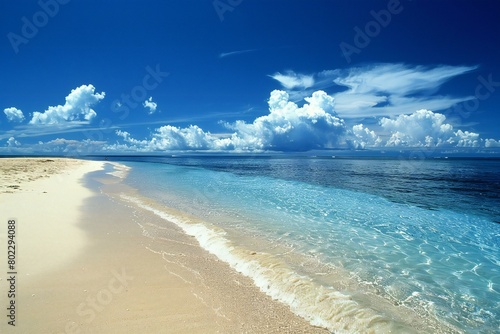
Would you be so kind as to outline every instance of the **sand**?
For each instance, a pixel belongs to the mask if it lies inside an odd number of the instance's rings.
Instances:
[[[326,330],[311,326],[308,322],[292,313],[287,306],[273,300],[255,287],[250,279],[238,273],[199,246],[195,239],[186,235],[174,224],[169,224],[150,213],[121,201],[119,194],[132,191],[120,183],[120,177],[126,170],[106,175],[102,172],[89,172],[101,170],[106,163],[93,161],[48,158],[44,159],[0,159],[0,293],[0,309],[4,310],[0,322],[0,333],[327,333]],[[7,324],[8,289],[6,260],[7,219],[16,219],[18,244],[16,290],[16,328]]]
[[[86,173],[102,167],[103,163],[68,159],[20,159],[0,159],[0,210],[3,226],[7,223],[6,219],[14,218],[18,222],[17,235],[19,239],[19,261],[23,276],[36,276],[69,261],[82,251],[85,244],[86,234],[78,227],[79,207],[84,200],[92,196],[92,192],[81,185],[78,180]],[[3,242],[7,229],[2,228],[0,232]],[[8,254],[0,254],[5,258]]]

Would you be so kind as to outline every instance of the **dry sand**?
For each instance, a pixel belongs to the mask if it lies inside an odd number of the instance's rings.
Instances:
[[[7,219],[15,218],[17,222],[17,235],[19,239],[18,252],[20,270],[22,266],[22,277],[31,275],[36,276],[69,261],[80,253],[85,245],[87,236],[78,226],[80,215],[80,206],[86,198],[92,197],[93,193],[81,185],[80,180],[85,173],[101,168],[102,162],[52,158],[48,159],[20,159],[0,159],[0,212],[3,226],[0,230],[0,236],[4,246],[5,240]],[[0,262],[7,257],[5,249],[0,256]]]
[[[2,314],[0,322],[0,333],[327,333],[292,313],[287,306],[273,300],[258,290],[249,279],[236,272],[200,247],[195,239],[184,234],[177,226],[161,221],[153,214],[121,202],[116,195],[130,190],[121,185],[119,177],[95,173],[83,179],[86,173],[103,168],[102,162],[50,158],[46,159],[0,159],[0,279],[0,308],[7,315],[8,292],[6,263],[7,219],[15,218],[18,223],[17,239],[19,244],[16,307],[17,312],[16,327],[7,325],[8,318]]]

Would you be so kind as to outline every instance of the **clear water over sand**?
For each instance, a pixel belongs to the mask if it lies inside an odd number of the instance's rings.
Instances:
[[[125,182],[138,189],[140,194],[154,200],[159,205],[149,205],[144,198],[128,198],[168,220],[176,221],[188,233],[194,235],[203,246],[254,280],[261,290],[291,306],[292,310],[316,324],[336,331],[411,332],[461,332],[494,333],[500,327],[500,225],[497,221],[500,201],[500,161],[454,160],[438,161],[366,160],[287,158],[206,158],[141,158],[141,162],[126,162],[132,169]]]

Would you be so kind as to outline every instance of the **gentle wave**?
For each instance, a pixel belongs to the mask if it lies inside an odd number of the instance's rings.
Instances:
[[[127,166],[126,165],[114,162],[108,162],[109,165],[110,163],[113,167],[113,171],[111,172],[106,173],[106,174],[117,177],[117,178],[124,179],[126,178],[131,169],[131,167]]]
[[[306,319],[313,325],[326,328],[337,333],[415,333],[416,331],[404,324],[378,313],[372,309],[361,305],[348,294],[318,284],[308,276],[300,275],[290,269],[288,265],[270,254],[261,252],[255,253],[237,246],[230,241],[223,230],[212,229],[201,223],[192,223],[186,218],[179,217],[146,204],[138,198],[122,194],[121,198],[153,213],[163,219],[177,225],[187,234],[196,238],[200,245],[239,272],[252,279],[257,287],[272,298],[288,305],[294,313]]]

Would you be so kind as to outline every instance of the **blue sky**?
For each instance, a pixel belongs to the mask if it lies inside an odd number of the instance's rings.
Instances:
[[[2,2],[0,53],[0,154],[106,154],[184,151],[264,152],[269,151],[302,151],[322,149],[363,150],[397,150],[466,151],[496,154],[500,151],[500,3],[496,1],[423,1],[395,0],[385,1],[211,0],[145,1],[41,0]]]

